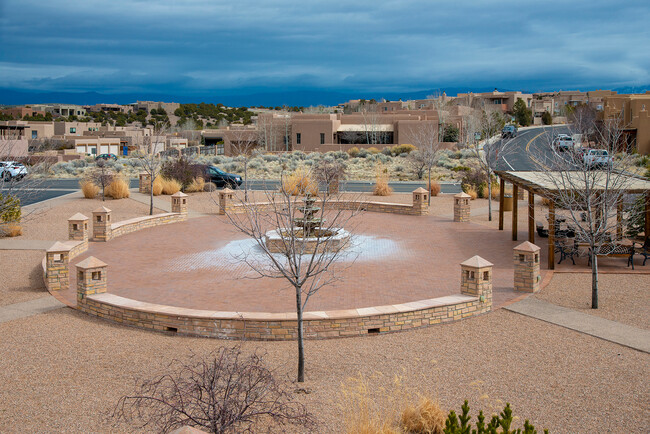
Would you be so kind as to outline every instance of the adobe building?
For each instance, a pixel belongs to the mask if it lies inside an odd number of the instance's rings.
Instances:
[[[38,115],[45,116],[46,112],[44,111],[36,110],[29,106],[21,106],[19,107],[13,107],[0,110],[0,113],[11,116],[15,119],[21,119],[26,116],[36,116]]]
[[[517,91],[501,92],[496,89],[494,91],[485,93],[459,93],[453,101],[454,105],[462,105],[477,108],[495,107],[503,113],[510,113],[514,110],[514,105],[518,99],[522,99],[525,103],[526,107],[530,108],[533,95],[524,93]]]
[[[635,149],[639,154],[646,155],[650,155],[650,90],[643,94],[613,95],[604,97],[603,119],[608,120],[613,120],[620,119],[625,135],[626,142],[629,143],[631,150]]]

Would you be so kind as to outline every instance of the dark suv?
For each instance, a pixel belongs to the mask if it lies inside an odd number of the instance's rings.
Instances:
[[[242,177],[238,175],[227,173],[218,168],[214,166],[206,166],[206,182],[210,182],[214,183],[218,187],[228,187],[232,189],[235,189],[242,184]]]

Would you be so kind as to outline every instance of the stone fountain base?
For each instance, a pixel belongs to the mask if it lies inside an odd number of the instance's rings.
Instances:
[[[334,252],[340,250],[349,241],[350,233],[342,228],[328,228],[332,233],[331,235],[323,236],[319,238],[315,237],[297,238],[297,243],[296,250],[301,249],[304,254],[313,254],[317,249],[319,253],[326,252]],[[285,253],[285,243],[281,235],[287,231],[284,229],[268,231],[265,235],[265,244],[271,253]],[[302,231],[302,228],[295,228],[295,232]]]

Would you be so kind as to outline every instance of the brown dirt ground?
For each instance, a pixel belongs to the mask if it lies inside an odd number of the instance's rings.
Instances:
[[[44,256],[44,252],[40,251],[30,250],[21,251],[17,250],[0,250],[0,306],[27,301],[46,296],[48,296],[43,283],[42,269],[41,262]]]

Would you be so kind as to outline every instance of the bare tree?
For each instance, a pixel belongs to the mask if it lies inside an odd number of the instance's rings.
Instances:
[[[226,214],[231,224],[238,230],[252,239],[259,255],[255,255],[253,250],[242,253],[241,259],[247,263],[257,278],[283,279],[290,284],[295,293],[297,322],[298,358],[298,382],[303,382],[305,365],[303,313],[308,302],[319,290],[339,279],[339,275],[334,266],[345,254],[350,255],[351,237],[338,241],[332,236],[342,227],[351,232],[350,220],[358,213],[358,209],[343,211],[332,206],[339,195],[324,195],[319,200],[318,205],[320,209],[320,227],[311,233],[301,220],[305,209],[302,197],[294,196],[283,188],[279,191],[267,191],[265,206],[247,202],[240,202],[240,214],[226,210]],[[267,244],[267,233],[272,229],[280,238],[272,245]],[[281,175],[281,182],[285,179]]]
[[[326,185],[328,194],[337,194],[339,189],[339,182],[345,178],[346,172],[346,168],[344,164],[337,160],[330,161],[322,159],[318,161],[314,168],[314,175],[318,183]]]
[[[499,166],[502,160],[507,164],[505,158],[508,153],[512,152],[513,148],[509,146],[509,142],[505,141],[499,134],[504,125],[505,121],[502,115],[499,111],[488,108],[484,108],[479,110],[475,110],[464,116],[464,122],[465,130],[464,134],[465,142],[465,148],[471,151],[478,163],[479,168],[485,175],[487,179],[488,195],[488,219],[492,222],[492,179],[494,172]]]
[[[447,102],[444,95],[440,92],[436,92],[433,96],[432,100],[432,104],[436,111],[438,116],[438,123],[439,125],[437,129],[438,136],[437,138],[439,142],[443,142],[445,133],[447,127],[446,123],[449,115],[449,110]]]
[[[261,423],[270,428],[288,425],[296,425],[308,429],[315,424],[313,416],[308,413],[303,405],[292,401],[291,395],[284,384],[277,381],[272,371],[265,366],[262,356],[255,353],[249,356],[243,355],[239,347],[221,349],[203,358],[193,355],[188,362],[173,361],[170,365],[170,372],[150,380],[139,381],[134,394],[121,397],[113,413],[113,417],[132,423],[137,423],[140,428],[157,428],[162,432],[168,432],[187,425],[205,429],[212,433],[257,432],[255,423]]]
[[[364,131],[366,138],[366,143],[375,146],[387,143],[387,133],[383,128],[381,121],[381,114],[377,112],[377,104],[364,104],[363,108],[360,112],[362,116],[364,124]]]
[[[413,162],[423,163],[428,173],[428,185],[431,186],[431,180],[432,168],[436,166],[441,148],[441,143],[439,133],[439,127],[431,122],[424,121],[413,127],[409,131],[412,143],[417,149],[409,155],[409,159]],[[428,198],[429,206],[431,198],[429,193]]]
[[[159,173],[162,165],[162,161],[161,152],[164,151],[165,141],[165,135],[169,128],[169,123],[157,122],[153,126],[153,130],[151,135],[144,138],[144,149],[140,149],[135,155],[140,160],[141,166],[150,179],[149,193],[150,195],[150,215],[153,215],[153,187],[155,180]]]
[[[248,129],[230,129],[230,141],[233,152],[243,159],[244,169],[244,201],[248,201],[248,165],[251,159],[254,155],[259,143],[259,130],[257,134],[252,130]]]
[[[552,209],[549,209],[549,225],[554,227],[554,238],[562,232],[558,227],[555,215],[555,206],[559,209],[568,222],[567,232],[575,233],[575,246],[587,246],[592,274],[592,293],[591,308],[598,309],[598,256],[627,251],[618,241],[622,236],[624,220],[637,220],[639,209],[634,206],[634,200],[627,200],[627,191],[637,179],[628,170],[633,166],[633,158],[626,154],[618,154],[613,160],[603,155],[605,150],[610,156],[619,148],[627,149],[625,127],[619,118],[605,119],[602,123],[589,126],[584,123],[575,123],[571,125],[571,130],[579,134],[589,130],[594,132],[596,152],[602,154],[594,156],[571,150],[561,151],[552,145],[553,137],[547,132],[547,145],[540,149],[534,160],[538,164],[539,175],[547,187],[543,194],[550,200]]]

